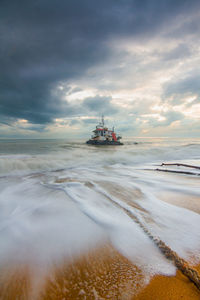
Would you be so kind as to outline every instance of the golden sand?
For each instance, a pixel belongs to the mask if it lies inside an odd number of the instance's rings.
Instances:
[[[26,300],[29,298],[30,288],[30,276],[29,271],[27,266],[22,265],[18,265],[1,268],[0,283],[0,299],[3,300],[14,300],[18,299],[22,300]]]
[[[200,291],[196,288],[194,284],[190,282],[188,278],[187,278],[179,271],[178,270],[176,276],[171,277],[161,276],[155,276],[145,288],[137,295],[132,297],[133,300],[199,300],[200,298]],[[200,264],[199,266],[195,268],[200,272]]]
[[[176,276],[170,277],[160,276],[156,276],[151,279],[149,283],[145,281],[145,277],[142,272],[127,259],[118,252],[110,245],[105,245],[72,261],[64,261],[52,267],[46,274],[43,284],[38,286],[33,285],[34,279],[29,267],[23,266],[16,266],[12,268],[7,268],[3,270],[4,277],[1,274],[0,291],[0,299],[3,300],[49,300],[80,299],[119,299],[126,300],[130,299],[135,300],[177,300],[181,299],[186,300],[193,300],[200,299],[200,293],[194,285],[184,276],[178,270]],[[200,272],[200,265],[198,269]]]
[[[54,275],[51,279],[47,281],[46,286],[41,297],[42,300],[52,299],[131,299],[132,295],[138,291],[144,279],[141,271],[129,261],[110,246],[106,245],[96,250],[91,252],[75,261],[68,264],[68,262],[64,263],[62,267],[58,266],[54,271]]]

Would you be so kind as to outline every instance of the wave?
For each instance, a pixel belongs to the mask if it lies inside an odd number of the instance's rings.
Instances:
[[[200,144],[198,143],[188,143],[190,144],[185,144],[181,147],[196,147],[200,149]]]
[[[186,259],[190,259],[192,253],[198,257],[198,250],[200,247],[200,235],[199,231],[200,221],[200,217],[197,213],[161,201],[153,195],[150,189],[142,184],[134,184],[130,181],[127,186],[128,177],[125,184],[114,183],[121,189],[121,193],[117,197],[113,195],[112,184],[105,185],[101,180],[98,184],[92,181],[89,183],[79,181],[78,178],[73,181],[64,180],[60,183],[51,182],[47,187],[63,190],[71,200],[75,202],[84,214],[95,223],[105,229],[113,245],[125,256],[132,261],[146,272],[153,274],[158,273],[168,275],[175,275],[175,269],[173,265],[165,259],[151,241],[140,228],[125,212],[126,210],[130,211],[140,219],[147,229],[148,227],[154,235],[159,237],[182,257]],[[127,187],[131,185],[130,197],[128,202]],[[136,187],[142,197],[134,196]],[[126,196],[126,201],[121,197],[124,193]]]
[[[125,212],[124,208],[128,209],[139,218],[154,235],[158,235],[163,241],[185,259],[190,259],[190,255],[196,258],[199,254],[200,242],[199,228],[200,224],[199,215],[195,212],[199,206],[199,199],[200,191],[198,178],[189,179],[183,176],[156,173],[152,171],[153,165],[165,161],[194,159],[198,164],[199,150],[199,144],[187,146],[183,145],[161,145],[155,148],[155,144],[149,145],[125,145],[121,147],[91,147],[77,143],[57,143],[50,151],[37,154],[9,154],[0,156],[0,174],[7,174],[7,177],[0,179],[0,194],[1,244],[5,245],[0,249],[0,259],[17,258],[23,260],[29,252],[42,261],[52,261],[54,258],[77,254],[88,249],[88,245],[95,246],[102,241],[110,241],[117,250],[144,270],[152,274],[159,273],[170,275],[174,274],[176,268],[164,258],[151,241],[138,226]],[[161,200],[164,194],[174,204]],[[38,171],[38,175],[28,176]],[[183,201],[185,196],[187,204]],[[18,175],[13,177],[8,175]]]
[[[200,159],[199,148],[200,150],[200,145],[195,145],[168,147],[145,147],[138,145],[126,145],[122,147],[96,148],[84,146],[71,146],[64,150],[56,151],[44,154],[31,155],[27,154],[21,155],[22,154],[14,155],[0,155],[0,175],[17,175],[35,172],[40,172],[53,171],[59,169],[82,166],[105,167],[111,166],[117,164],[135,166],[159,163],[169,161]]]

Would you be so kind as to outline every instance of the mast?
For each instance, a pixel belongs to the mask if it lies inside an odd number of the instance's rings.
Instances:
[[[104,128],[104,115],[102,115],[102,124]]]

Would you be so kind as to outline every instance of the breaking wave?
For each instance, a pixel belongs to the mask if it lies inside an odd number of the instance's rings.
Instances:
[[[17,175],[30,173],[51,171],[79,166],[100,166],[104,165],[107,166],[116,164],[129,165],[140,165],[158,163],[164,161],[170,161],[182,159],[200,159],[200,144],[172,145],[155,147],[155,144],[151,142],[147,143],[131,144],[127,142],[125,145],[117,148],[112,146],[108,147],[100,147],[100,148],[79,143],[65,143],[61,144],[54,142],[51,148],[48,146],[49,151],[47,151],[45,147],[37,147],[40,149],[40,153],[32,154],[31,145],[27,154],[12,154],[8,155],[2,154],[0,156],[0,176],[9,175]]]

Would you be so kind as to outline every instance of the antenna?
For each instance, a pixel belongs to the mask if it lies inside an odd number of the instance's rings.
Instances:
[[[104,115],[102,113],[102,124],[104,128]]]

